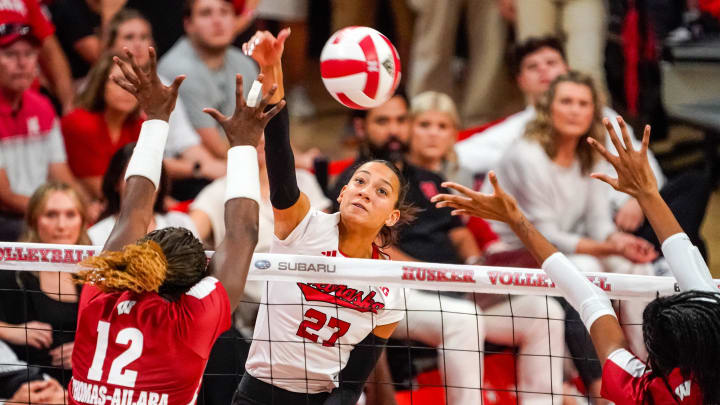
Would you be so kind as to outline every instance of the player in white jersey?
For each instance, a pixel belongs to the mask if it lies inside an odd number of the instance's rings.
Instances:
[[[245,373],[233,400],[233,404],[355,404],[388,338],[404,315],[402,289],[363,285],[267,282],[263,292]],[[339,196],[340,210],[335,214],[327,214],[311,209],[307,196],[299,191],[295,175],[294,160],[289,139],[289,121],[287,113],[281,113],[266,126],[266,160],[270,189],[270,198],[274,212],[274,240],[270,251],[315,256],[343,256],[357,258],[387,259],[375,242],[385,245],[393,241],[392,227],[405,221],[409,210],[403,203],[408,187],[400,171],[391,163],[384,161],[371,161],[360,166]],[[277,39],[265,32],[257,34],[251,41],[253,49],[244,48],[260,65],[265,77],[277,79],[278,91],[271,102],[279,102],[283,95],[280,61],[286,32],[281,33]],[[266,88],[274,83],[270,80],[263,83]],[[318,270],[332,272],[332,267]]]

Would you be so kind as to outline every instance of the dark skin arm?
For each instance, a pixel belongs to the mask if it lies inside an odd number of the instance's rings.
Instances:
[[[170,86],[163,85],[157,74],[157,57],[153,47],[149,48],[150,62],[146,70],[139,67],[132,53],[127,48],[123,49],[129,61],[115,57],[113,62],[121,68],[122,75],[110,77],[113,81],[136,97],[140,107],[147,115],[148,120],[159,119],[167,122],[175,106],[179,87],[186,76],[178,76]],[[121,250],[125,245],[133,243],[146,234],[149,225],[153,215],[153,206],[155,198],[155,185],[148,179],[141,176],[132,176],[127,181],[125,191],[121,201],[121,207],[117,220],[103,250]]]
[[[541,263],[558,251],[527,219],[518,207],[515,199],[504,191],[498,183],[495,173],[491,171],[489,177],[494,189],[494,193],[490,195],[477,192],[456,183],[443,183],[443,186],[457,190],[464,195],[444,194],[437,195],[431,200],[439,207],[453,207],[452,215],[471,215],[486,219],[501,221],[508,224],[524,245],[537,261]],[[630,349],[619,322],[615,317],[606,315],[601,317],[592,324],[590,333],[599,358],[602,364],[613,351],[621,348]]]
[[[242,297],[249,268],[258,237],[258,205],[254,200],[246,198],[232,198],[225,203],[225,219],[226,233],[225,238],[218,248],[210,263],[210,274],[218,279],[222,283],[228,294],[231,308],[235,308]],[[241,75],[236,75],[236,108],[232,117],[226,117],[214,109],[205,109],[223,128],[230,142],[231,147],[240,146],[248,146],[257,147],[259,141],[268,122],[274,116],[286,105],[283,100],[267,112],[264,111],[277,89],[274,85],[256,107],[248,107],[243,96],[243,81]],[[263,75],[258,75],[258,81],[263,82]]]

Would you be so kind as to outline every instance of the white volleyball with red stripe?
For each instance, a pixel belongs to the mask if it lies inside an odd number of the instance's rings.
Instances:
[[[400,59],[394,46],[383,34],[371,28],[354,26],[341,29],[329,38],[321,53],[321,74],[324,85],[331,95],[342,104],[352,109],[366,109],[379,106],[389,99],[394,93],[400,81],[401,71]]]

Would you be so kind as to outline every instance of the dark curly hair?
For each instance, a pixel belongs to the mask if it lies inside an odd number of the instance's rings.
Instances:
[[[169,227],[150,232],[137,243],[152,241],[158,244],[164,253],[167,263],[167,270],[165,279],[158,289],[160,294],[174,294],[183,293],[207,275],[207,260],[202,243],[187,229],[179,227]]]
[[[720,404],[720,369],[717,364],[720,359],[720,292],[688,291],[673,296],[657,298],[646,307],[643,314],[643,332],[645,344],[649,354],[648,363],[653,374],[664,379],[677,367],[685,378],[692,378],[701,389],[704,404]]]

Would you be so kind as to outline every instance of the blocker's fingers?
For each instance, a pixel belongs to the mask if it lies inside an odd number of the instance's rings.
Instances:
[[[444,201],[449,201],[457,203],[471,203],[473,200],[470,198],[465,196],[452,194],[440,194],[435,196],[431,200],[431,202]]]
[[[155,50],[153,46],[149,47],[148,46],[149,60],[149,70],[152,75],[155,76],[157,71],[157,55]]]
[[[619,125],[621,129],[621,132],[626,152],[627,151],[634,151],[634,147],[631,140],[627,126],[624,120],[621,116],[618,116],[617,119]]]
[[[270,99],[273,97],[277,90],[278,87],[275,83],[263,97],[262,90],[262,84],[259,82],[253,84],[253,89],[251,89],[251,95],[256,88],[257,94],[254,107],[257,107],[257,111],[263,112],[269,103]]]
[[[593,173],[592,172],[591,177],[604,182],[608,184],[618,191],[619,188],[618,178],[613,178],[605,174],[599,173]]]
[[[239,112],[242,107],[246,106],[246,101],[244,97],[243,78],[241,74],[236,74],[236,87],[235,91],[236,99],[236,105],[235,112]]]
[[[649,146],[651,129],[651,125],[646,125],[644,128],[643,136],[642,141],[641,153],[646,156]]]
[[[141,79],[145,77],[145,74],[139,66],[133,53],[126,47],[125,46],[124,50],[126,54],[129,61],[129,63],[133,71],[138,78],[138,79],[143,80]]]
[[[608,118],[604,118],[603,120],[611,141],[615,147],[616,150],[619,156],[623,156],[625,150],[620,141],[618,137],[614,127]]]
[[[177,97],[178,92],[180,86],[185,79],[186,77],[185,75],[181,75],[176,77],[170,87],[173,97]]]
[[[475,192],[471,189],[460,184],[453,182],[443,182],[441,185],[444,187],[456,190],[457,191],[468,196],[475,194]]]
[[[281,100],[281,101],[265,114],[264,119],[265,124],[276,115],[284,108],[286,104],[285,100]]]
[[[613,165],[616,165],[618,157],[612,154],[601,144],[592,138],[587,138],[587,142],[606,160]]]
[[[111,76],[111,80],[119,86],[128,92],[134,95],[137,94],[137,87],[132,84],[124,78],[123,78],[116,76]]]
[[[452,216],[466,215],[470,215],[468,211],[465,209],[456,209],[450,212]]]
[[[139,80],[133,72],[131,68],[127,63],[127,62],[116,56],[112,59],[118,67],[120,67],[122,73],[126,80],[135,86],[139,85]]]
[[[224,122],[227,118],[221,113],[217,110],[213,108],[206,108],[202,110],[204,111],[203,112],[208,114],[219,123],[220,123]]]

